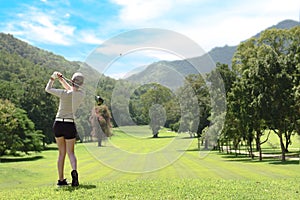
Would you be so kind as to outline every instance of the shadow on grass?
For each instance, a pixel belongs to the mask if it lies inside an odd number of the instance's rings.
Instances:
[[[45,147],[43,151],[47,151],[58,150],[58,147]]]
[[[289,160],[282,162],[284,161],[277,161],[279,160],[272,162],[269,164],[278,165],[299,165],[300,164],[299,160]]]
[[[222,156],[223,159],[224,157],[225,161],[234,162],[255,163],[268,163],[274,165],[298,165],[300,164],[299,160],[291,160],[281,161],[279,156],[273,157],[269,157],[265,158],[263,157],[261,161],[260,161],[258,157],[256,157],[253,159],[246,155],[237,155],[237,156],[234,154],[227,154]]]
[[[197,148],[191,148],[193,149],[188,149],[184,151],[190,152],[194,152],[196,151],[200,152],[201,151]]]
[[[194,140],[192,139],[197,139],[197,137],[194,137],[186,136],[181,138],[182,139],[189,139]]]
[[[4,163],[17,162],[32,161],[38,160],[44,158],[43,156],[33,156],[31,157],[14,157],[4,158],[0,158],[0,163]]]
[[[89,185],[81,184],[77,187],[73,187],[69,185],[70,186],[65,186],[57,188],[57,190],[62,190],[71,192],[77,190],[82,190],[80,189],[86,190],[95,189],[96,187],[96,185]]]
[[[156,138],[152,137],[148,137],[148,139],[161,139],[170,138],[174,138],[177,136],[159,136]]]

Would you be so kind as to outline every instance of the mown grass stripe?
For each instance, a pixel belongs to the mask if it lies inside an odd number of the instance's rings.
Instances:
[[[166,152],[159,153],[150,159],[146,157],[140,162],[125,163],[128,157],[118,158],[118,152],[110,151],[109,147],[98,148],[95,142],[87,144],[76,144],[76,153],[81,187],[75,189],[71,187],[56,189],[57,173],[56,166],[57,150],[53,144],[48,151],[30,155],[29,157],[38,156],[35,160],[30,159],[26,160],[26,156],[19,161],[4,163],[0,163],[0,199],[223,199],[299,199],[300,185],[298,184],[300,176],[300,165],[295,162],[281,163],[279,159],[265,159],[261,162],[242,156],[234,157],[234,155],[222,154],[212,151],[202,158],[197,150],[197,139],[183,139],[192,142],[187,150],[179,148],[183,153],[178,159],[173,160],[172,153],[177,148],[171,148]],[[125,149],[133,149],[142,153],[149,152],[168,144],[173,135],[168,132],[163,132],[165,138],[139,140],[140,144],[136,147],[131,147],[135,143],[130,141],[130,137],[118,133],[113,142],[124,145]],[[168,163],[166,167],[146,173],[134,173],[122,172],[100,162],[104,155],[116,164],[123,164],[128,168],[135,168],[144,169],[148,167],[155,167],[155,162],[160,165]],[[70,166],[67,158],[65,166],[66,177],[70,180]]]

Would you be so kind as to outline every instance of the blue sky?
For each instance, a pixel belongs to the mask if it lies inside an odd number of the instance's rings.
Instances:
[[[0,32],[9,33],[35,46],[52,52],[73,61],[85,61],[90,54],[102,43],[125,32],[143,28],[154,28],[171,30],[184,35],[194,41],[206,51],[208,51],[217,46],[234,45],[254,35],[260,31],[281,21],[287,19],[299,21],[300,5],[300,0],[253,0],[249,1],[233,0],[155,0],[148,1],[140,0],[43,0],[0,0]],[[133,53],[119,60],[104,73],[115,78],[122,77],[131,70],[158,60],[173,60],[179,58],[169,53],[155,50],[148,50]]]

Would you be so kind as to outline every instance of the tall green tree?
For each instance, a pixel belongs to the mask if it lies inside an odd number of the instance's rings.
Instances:
[[[179,132],[185,132],[196,133],[197,137],[200,138],[202,133],[202,130],[210,124],[209,118],[211,109],[209,91],[206,83],[204,79],[201,74],[193,74],[186,77],[184,84],[178,91],[178,96],[182,113],[181,111],[180,128]]]
[[[151,84],[149,89],[142,95],[141,96],[141,100],[143,107],[142,111],[142,115],[147,119],[147,122],[150,126],[152,130],[153,136],[154,137],[158,137],[159,131],[160,128],[165,125],[166,119],[166,112],[165,107],[167,102],[169,102],[173,97],[174,99],[174,94],[167,88],[159,84],[155,83]]]
[[[210,115],[208,119],[210,121],[210,125],[205,134],[205,138],[209,138],[211,144],[214,148],[221,144],[222,132],[224,128],[226,112],[226,98],[231,90],[236,77],[232,70],[230,69],[228,65],[224,64],[217,63],[215,69],[208,73],[206,78],[209,91],[210,99],[210,104],[211,108]]]
[[[238,133],[242,139],[246,140],[249,148],[249,155],[253,156],[252,151],[252,143],[254,138],[256,142],[256,148],[259,152],[260,160],[262,159],[261,144],[267,141],[261,142],[261,138],[264,132],[262,130],[264,125],[263,121],[262,112],[268,112],[264,109],[266,109],[261,102],[261,97],[264,87],[256,75],[255,71],[259,68],[257,60],[257,56],[258,50],[256,46],[255,38],[252,38],[240,44],[233,58],[233,71],[237,74],[237,78],[228,101],[229,103],[229,112],[233,112],[234,120],[232,121],[236,121],[239,128]]]
[[[30,151],[38,151],[42,150],[42,140],[43,136],[41,131],[35,130],[34,123],[27,117],[26,112],[22,109],[18,108],[12,103],[8,100],[4,100],[0,99],[0,125],[1,123],[0,130],[0,156],[6,154],[10,154],[15,155],[17,151],[21,151],[27,153]]]
[[[157,104],[153,104],[150,108],[149,110],[149,114],[150,120],[149,125],[152,131],[153,137],[154,138],[158,138],[159,131],[164,125],[166,121],[166,114],[165,110],[162,105]]]
[[[287,64],[288,62],[290,66],[291,65],[295,66],[295,71],[291,73],[293,73],[293,82],[294,86],[293,91],[295,95],[295,116],[294,120],[295,130],[300,136],[300,44],[300,29],[299,27],[295,27],[289,31],[291,34],[292,39],[291,42],[290,46],[290,50],[287,55]]]
[[[282,161],[285,161],[285,153],[288,152],[288,147],[291,142],[291,135],[293,134],[295,121],[295,94],[293,91],[294,85],[293,81],[294,77],[293,74],[296,70],[296,67],[293,62],[290,62],[290,56],[287,56],[291,53],[290,44],[293,43],[293,38],[291,35],[289,30],[276,30],[269,30],[263,33],[258,40],[259,51],[258,56],[259,68],[261,73],[259,77],[267,83],[265,86],[265,106],[269,111],[263,115],[270,129],[271,129],[276,133],[279,138],[282,154]]]

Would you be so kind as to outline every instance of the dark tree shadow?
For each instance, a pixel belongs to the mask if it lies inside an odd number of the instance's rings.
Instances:
[[[31,157],[18,157],[4,158],[0,158],[0,163],[4,163],[17,162],[32,161],[38,160],[44,158],[43,156],[33,156]]]
[[[191,140],[196,139],[198,138],[196,137],[194,137],[186,136],[181,138],[182,139],[193,139]]]
[[[58,147],[46,147],[42,150],[45,151],[59,150],[58,149]]]
[[[291,160],[281,161],[281,159],[279,155],[274,155],[274,157],[263,157],[261,161],[260,161],[258,157],[254,157],[254,159],[251,159],[248,155],[244,154],[238,154],[237,156],[234,154],[223,154],[222,157],[223,159],[224,157],[225,161],[232,162],[236,162],[253,163],[267,163],[275,165],[292,165],[296,164],[299,165],[300,163],[299,159],[297,160]]]
[[[285,162],[278,160],[280,161],[276,160],[278,161],[270,162],[270,164],[275,165],[299,165],[300,164],[299,160],[291,160],[283,161]]]
[[[65,186],[64,186],[57,188],[57,190],[61,190],[59,189],[66,191],[73,192],[71,191],[83,189],[85,190],[94,189],[96,188],[96,185],[82,184],[81,184],[77,187],[72,187],[71,185]]]
[[[190,152],[199,151],[199,152],[201,151],[197,148],[192,148],[194,149],[188,149],[184,151]]]
[[[159,136],[159,134],[157,138],[149,137],[147,138],[150,139],[159,139],[170,138],[174,138],[177,136]]]

